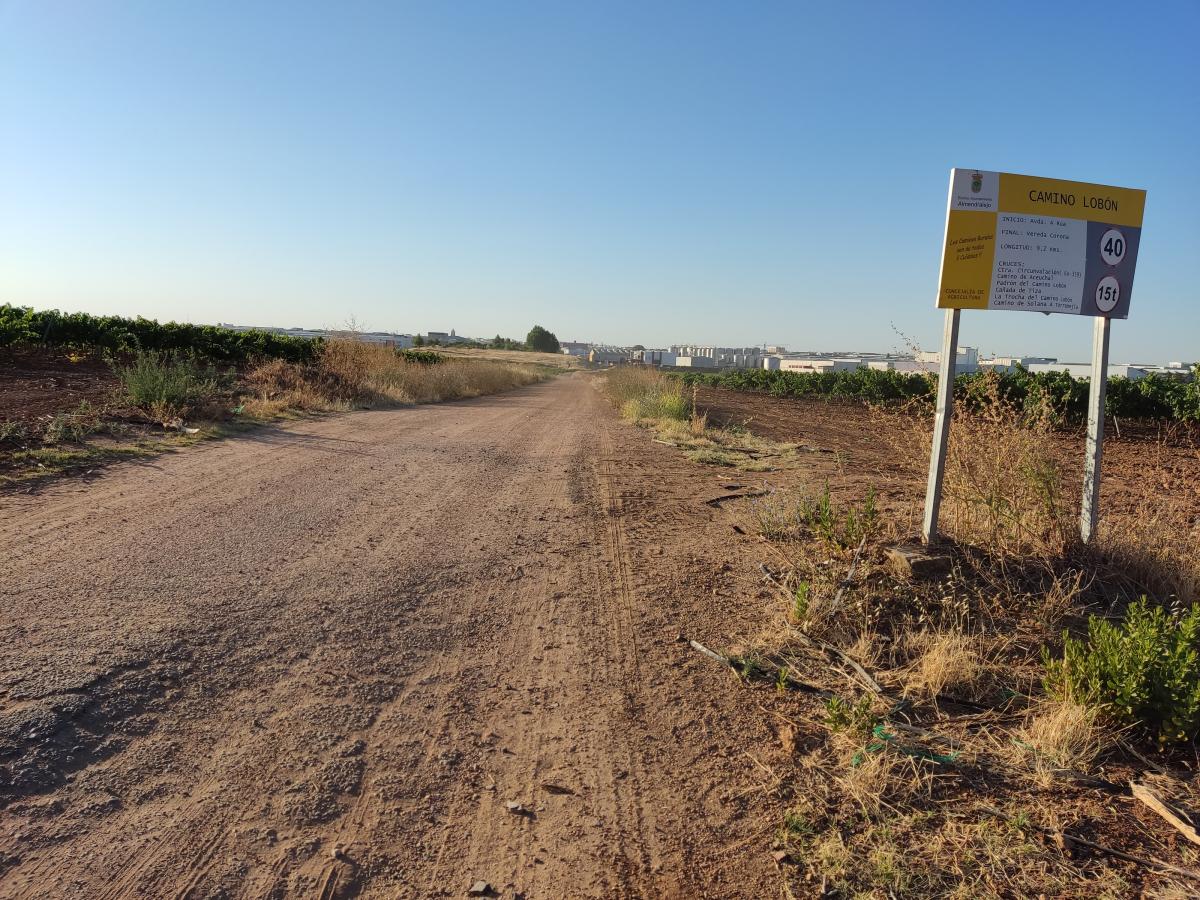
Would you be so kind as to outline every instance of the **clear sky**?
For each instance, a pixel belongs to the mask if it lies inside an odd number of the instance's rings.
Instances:
[[[956,165],[1145,188],[1149,193],[1130,320],[1113,325],[1114,361],[1200,358],[1200,2],[989,3],[555,2],[135,2],[0,0],[0,302],[201,322],[320,326],[356,320],[372,329],[522,336],[535,321],[566,338],[657,345],[685,341],[738,345],[780,341],[794,348],[883,350],[902,345],[898,330],[927,348],[937,345],[942,315],[933,308],[944,224],[948,170]],[[1087,358],[1091,320],[1031,313],[966,312],[961,341],[988,351]]]

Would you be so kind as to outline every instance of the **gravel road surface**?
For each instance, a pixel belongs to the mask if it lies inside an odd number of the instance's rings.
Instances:
[[[0,495],[0,897],[462,897],[479,880],[503,897],[759,897],[779,894],[769,850],[775,824],[755,800],[768,774],[745,751],[775,742],[765,718],[729,673],[689,649],[679,633],[720,646],[752,631],[773,609],[723,513],[702,500],[722,494],[728,477],[692,464],[619,420],[582,374],[502,395],[446,405],[356,413],[293,424],[109,469],[94,481],[61,481],[32,496]]]

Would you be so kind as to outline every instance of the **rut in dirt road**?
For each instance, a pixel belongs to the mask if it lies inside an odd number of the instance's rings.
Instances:
[[[778,892],[765,851],[773,824],[756,810],[754,766],[740,757],[746,742],[771,738],[727,674],[689,653],[678,632],[721,642],[761,614],[764,600],[742,596],[750,577],[711,574],[731,558],[730,529],[702,499],[719,491],[715,477],[619,422],[583,376],[566,376],[533,388],[462,403],[348,415],[282,428],[114,469],[92,483],[62,482],[36,497],[0,497],[4,604],[0,660],[0,897],[462,897],[474,880],[488,881],[501,897],[756,897]]]

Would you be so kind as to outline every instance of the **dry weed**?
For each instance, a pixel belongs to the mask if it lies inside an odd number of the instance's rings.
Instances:
[[[1068,700],[1046,700],[1034,707],[1018,732],[1012,751],[1016,761],[1024,763],[1032,762],[1032,769],[1039,784],[1045,787],[1053,782],[1055,772],[1063,770],[1086,772],[1108,742],[1108,737],[1098,721],[1097,710]]]
[[[993,556],[1054,558],[1061,556],[1074,540],[1079,505],[1074,493],[1064,494],[1062,469],[1052,446],[1053,418],[1048,413],[1033,421],[999,394],[998,383],[987,383],[969,403],[957,403],[952,424],[944,480],[939,530],[959,543],[985,547]],[[932,435],[928,420],[911,416],[907,411],[876,409],[873,414],[899,460],[915,479],[923,481],[928,468]]]
[[[1194,502],[1195,485],[1180,483],[1152,470],[1139,472],[1131,494],[1136,500],[1132,508],[1117,514],[1110,513],[1102,517],[1095,545],[1091,550],[1093,564],[1100,569],[1105,583],[1123,587],[1127,597],[1143,593],[1163,599],[1174,599],[1181,607],[1200,600],[1200,563],[1195,548],[1200,545],[1200,517],[1196,517],[1190,504]]]
[[[448,358],[434,364],[411,362],[390,348],[349,339],[328,340],[318,361],[313,366],[302,366],[275,360],[266,362],[247,373],[244,381],[251,391],[245,411],[253,415],[270,416],[289,410],[321,411],[440,402],[490,394],[533,383],[546,377],[546,370],[530,366],[467,358]]]
[[[851,757],[851,763],[836,777],[836,782],[844,796],[855,804],[866,817],[874,819],[889,811],[895,812],[898,806],[932,800],[933,776],[931,764],[892,750],[886,746],[875,750],[865,749],[859,744]],[[842,744],[853,744],[852,738],[847,735]]]
[[[905,640],[908,650],[917,658],[906,675],[906,689],[911,692],[936,697],[947,692],[966,697],[977,696],[984,680],[990,672],[982,653],[981,638],[956,631],[923,631],[908,634]]]

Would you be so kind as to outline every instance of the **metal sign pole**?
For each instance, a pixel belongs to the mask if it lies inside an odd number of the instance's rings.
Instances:
[[[928,544],[936,538],[943,476],[947,451],[949,430],[953,409],[953,387],[955,378],[960,309],[946,309],[936,402],[936,411],[922,533],[924,542]]]
[[[1088,424],[1085,457],[1084,482],[1080,526],[1081,539],[1085,543],[1090,542],[1095,532],[1099,509],[1104,413],[1107,382],[1111,319],[1105,316],[1097,316],[1094,323],[1092,370],[1090,380],[1088,412]]]

